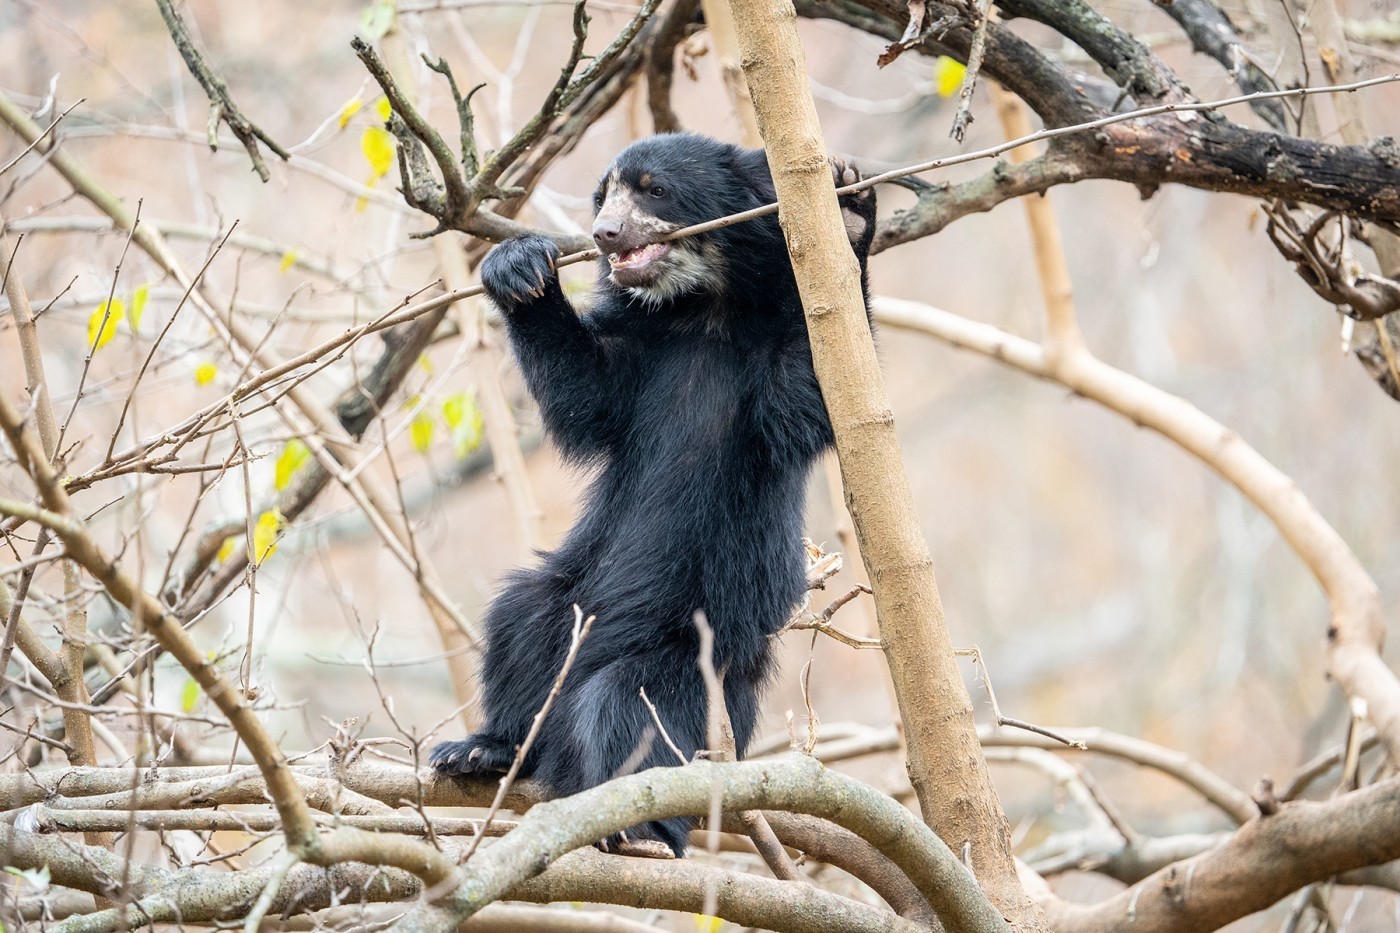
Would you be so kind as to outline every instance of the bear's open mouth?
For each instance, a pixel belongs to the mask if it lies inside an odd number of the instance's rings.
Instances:
[[[610,266],[614,270],[627,270],[636,271],[641,270],[670,251],[670,245],[662,243],[646,245],[619,253],[609,254],[607,258]]]

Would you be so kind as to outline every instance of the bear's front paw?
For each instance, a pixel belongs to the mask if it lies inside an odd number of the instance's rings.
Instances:
[[[553,241],[541,235],[531,235],[505,241],[494,248],[487,256],[481,267],[481,280],[484,291],[502,310],[512,310],[531,301],[543,298],[550,286],[557,286],[557,260],[561,252]]]
[[[508,771],[515,757],[515,748],[513,744],[499,737],[483,733],[476,733],[461,741],[441,743],[433,749],[430,758],[432,766],[438,773],[450,775],[469,775],[487,773],[503,773]]]
[[[870,242],[873,238],[876,214],[876,203],[874,187],[839,197],[843,220],[851,245],[859,251],[868,251]],[[839,157],[829,157],[828,161],[831,169],[834,184],[839,188],[859,182],[862,178],[859,168]]]

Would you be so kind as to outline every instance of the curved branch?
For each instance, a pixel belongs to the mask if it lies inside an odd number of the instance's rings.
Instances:
[[[806,857],[835,866],[863,882],[888,903],[898,915],[925,926],[930,926],[937,921],[927,902],[906,875],[877,848],[854,833],[811,816],[768,810],[764,815],[781,842],[802,852]],[[737,816],[726,815],[723,826],[727,832],[742,833],[745,828]]]
[[[1083,353],[1071,354],[1053,366],[1040,346],[992,327],[923,305],[880,298],[881,320],[930,333],[956,346],[981,352],[1033,375],[1055,381],[1167,437],[1220,474],[1266,515],[1322,587],[1331,607],[1332,619],[1328,630],[1329,672],[1349,698],[1361,698],[1393,762],[1400,761],[1400,683],[1379,656],[1385,633],[1378,587],[1343,539],[1315,509],[1295,483],[1236,434],[1187,402]]]
[[[821,816],[861,836],[889,857],[913,881],[941,919],[950,927],[974,931],[1007,929],[1006,922],[979,889],[975,880],[943,842],[894,800],[857,781],[826,769],[812,759],[792,755],[781,760],[729,763],[696,762],[684,767],[654,769],[612,781],[574,796],[537,805],[522,820],[515,832],[480,854],[463,870],[464,881],[451,895],[432,906],[420,905],[402,920],[402,930],[427,930],[447,920],[461,921],[571,851],[643,821],[708,813],[716,786],[721,789],[724,810],[782,810]]]
[[[793,933],[827,933],[834,930],[898,933],[915,933],[929,928],[803,883],[786,882],[719,869],[689,860],[666,861],[608,856],[587,847],[565,855],[538,876],[517,885],[508,892],[508,898],[544,903],[585,900],[645,909],[683,910],[692,913],[703,913],[707,893],[713,889],[717,897],[714,915],[741,926]]]
[[[1171,865],[1107,900],[1093,905],[1077,905],[1058,900],[1043,904],[1055,928],[1085,933],[1109,933],[1130,927],[1136,933],[1203,933],[1267,907],[1297,889],[1348,870],[1378,865],[1400,857],[1400,836],[1393,815],[1400,811],[1400,781],[1392,779],[1326,802],[1285,803],[1277,813],[1250,822],[1219,847],[1187,861]]]
[[[1088,5],[1084,0],[999,0],[998,5],[1007,18],[1025,17],[1048,26],[1083,49],[1125,93],[1141,103],[1183,102],[1194,99],[1178,77],[1147,45]]]

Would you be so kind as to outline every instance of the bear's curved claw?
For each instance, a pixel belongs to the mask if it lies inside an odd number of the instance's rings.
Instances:
[[[430,763],[436,772],[448,775],[470,775],[488,773],[503,773],[509,770],[515,756],[515,748],[511,743],[499,737],[478,733],[459,741],[441,743],[434,748],[430,756]]]
[[[839,196],[842,217],[851,245],[861,255],[867,254],[874,234],[876,211],[874,187],[853,193]],[[834,184],[839,188],[858,183],[862,177],[858,167],[839,157],[829,157],[828,161]]]
[[[551,285],[557,285],[557,260],[560,254],[558,246],[549,238],[538,235],[529,235],[502,242],[488,254],[481,268],[481,282],[486,295],[505,311],[513,310],[533,300],[544,299]]]

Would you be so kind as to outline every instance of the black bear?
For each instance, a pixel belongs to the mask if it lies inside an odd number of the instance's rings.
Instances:
[[[803,313],[782,232],[774,215],[658,245],[654,240],[672,230],[774,202],[776,196],[765,155],[692,134],[666,134],[639,141],[619,154],[596,189],[593,237],[604,254],[593,304],[579,315],[561,290],[555,267],[558,249],[547,237],[529,236],[503,242],[488,255],[480,273],[485,293],[501,308],[518,363],[551,437],[567,458],[596,470],[581,517],[558,549],[543,555],[539,567],[514,571],[485,616],[484,726],[465,740],[437,745],[431,759],[440,774],[506,771],[564,662],[577,605],[596,619],[522,768],[561,797],[600,784],[623,770],[675,764],[638,692],[644,687],[671,739],[687,757],[706,745],[707,698],[698,663],[697,609],[704,611],[714,632],[713,662],[724,674],[725,699],[740,755],[754,733],[759,694],[773,667],[770,641],[804,595],[803,511],[809,466],[834,440],[813,367]],[[843,216],[863,277],[875,226],[874,191],[842,197]],[[682,856],[693,820],[680,817],[638,826],[629,837],[660,840]],[[857,181],[856,169],[832,160],[837,185]]]

